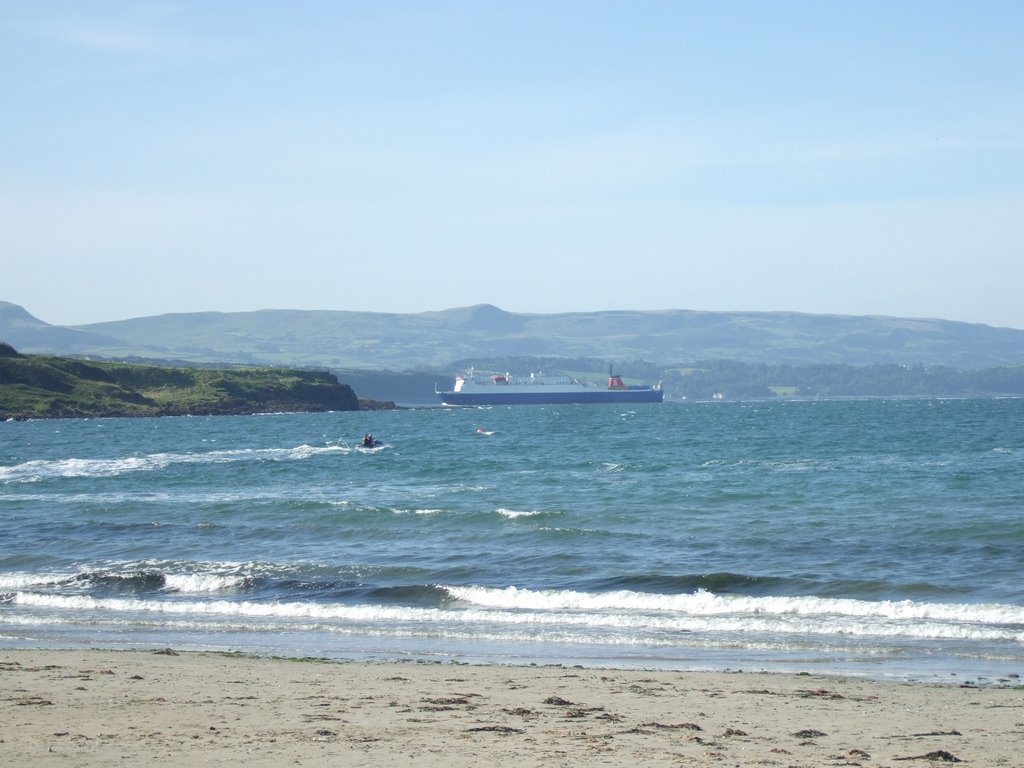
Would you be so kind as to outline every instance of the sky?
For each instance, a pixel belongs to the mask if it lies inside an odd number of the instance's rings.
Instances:
[[[76,325],[177,312],[312,309],[414,313],[487,303],[521,313],[632,310],[769,311],[938,318],[1024,329],[1024,2],[874,1],[498,0],[236,1],[0,0],[0,300],[16,303],[47,323]]]

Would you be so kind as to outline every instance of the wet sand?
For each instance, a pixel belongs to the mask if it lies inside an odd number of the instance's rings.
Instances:
[[[1010,678],[988,687],[887,683],[813,675],[681,672],[389,662],[331,662],[161,651],[1,650],[0,655],[0,753],[5,764],[30,766],[196,765],[315,766],[589,766],[593,765],[750,766],[927,766],[961,761],[970,766],[1024,766],[1024,680]]]

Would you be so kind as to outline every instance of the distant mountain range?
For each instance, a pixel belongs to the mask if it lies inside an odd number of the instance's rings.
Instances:
[[[0,301],[0,340],[25,353],[96,356],[106,358],[401,371],[448,371],[457,361],[518,357],[596,358],[616,362],[642,360],[661,366],[675,366],[701,360],[727,360],[771,364],[890,364],[937,365],[968,369],[1024,364],[1024,330],[935,319],[803,314],[786,312],[620,311],[543,314],[511,313],[488,304],[415,314],[306,310],[268,310],[228,313],[178,313],[70,327],[47,324],[16,304]]]

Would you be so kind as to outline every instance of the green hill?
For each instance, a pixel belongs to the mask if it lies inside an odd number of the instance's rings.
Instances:
[[[934,319],[807,314],[782,312],[610,311],[545,314],[512,313],[487,305],[411,314],[306,310],[270,310],[225,313],[215,312],[167,314],[72,327],[54,326],[36,318],[20,306],[0,301],[0,339],[24,352],[123,359],[133,358],[201,363],[430,372],[451,376],[453,361],[522,356],[599,359],[610,362],[644,359],[665,367],[685,365],[700,360],[725,359],[754,364],[783,365],[841,364],[854,365],[896,364],[977,368],[1024,364],[1024,330]]]
[[[325,372],[263,367],[215,368],[189,368],[90,361],[54,356],[22,355],[6,344],[0,344],[0,420],[34,418],[232,414],[287,411],[339,411],[358,410],[361,404],[351,387],[339,383],[334,375]]]

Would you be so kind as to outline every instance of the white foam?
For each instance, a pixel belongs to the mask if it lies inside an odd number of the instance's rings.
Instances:
[[[48,585],[67,581],[69,577],[65,574],[49,573],[40,573],[12,572],[10,573],[0,573],[0,590],[6,591],[23,589],[35,586]]]
[[[503,508],[498,508],[497,513],[502,516],[510,519],[525,518],[543,515],[546,514],[542,511],[535,510],[529,511],[514,510]]]
[[[668,611],[705,616],[742,614],[753,615],[837,616],[842,617],[981,622],[997,624],[1024,624],[1024,606],[1001,604],[959,604],[925,603],[910,601],[869,601],[808,596],[776,597],[720,596],[704,590],[681,594],[657,594],[624,590],[601,593],[589,593],[566,590],[531,590],[514,587],[501,588],[444,586],[455,599],[482,606],[521,610],[588,610],[611,611],[620,610],[650,612]]]
[[[313,620],[332,625],[360,624],[378,628],[409,624],[418,625],[417,632],[464,631],[467,627],[514,626],[525,638],[547,633],[579,631],[603,642],[626,633],[655,642],[677,642],[681,633],[731,633],[736,635],[884,637],[943,640],[998,641],[1024,644],[1024,628],[921,620],[866,619],[862,616],[808,616],[791,613],[779,614],[687,615],[654,615],[632,612],[605,612],[479,609],[450,609],[371,605],[322,604],[303,602],[258,603],[243,601],[170,601],[47,595],[17,592],[13,602],[18,605],[85,613],[155,614],[206,617],[242,617],[290,623],[296,620]]]
[[[165,590],[186,593],[206,593],[232,589],[244,585],[246,578],[240,575],[229,575],[210,573],[198,573],[194,574],[180,574],[164,576]]]
[[[114,476],[133,472],[158,470],[174,464],[210,464],[253,461],[288,461],[303,460],[323,454],[351,452],[351,448],[336,445],[314,446],[303,444],[289,448],[233,449],[184,454],[160,453],[136,456],[94,459],[70,458],[55,460],[35,460],[0,468],[0,482],[35,482],[53,478],[98,477]]]

